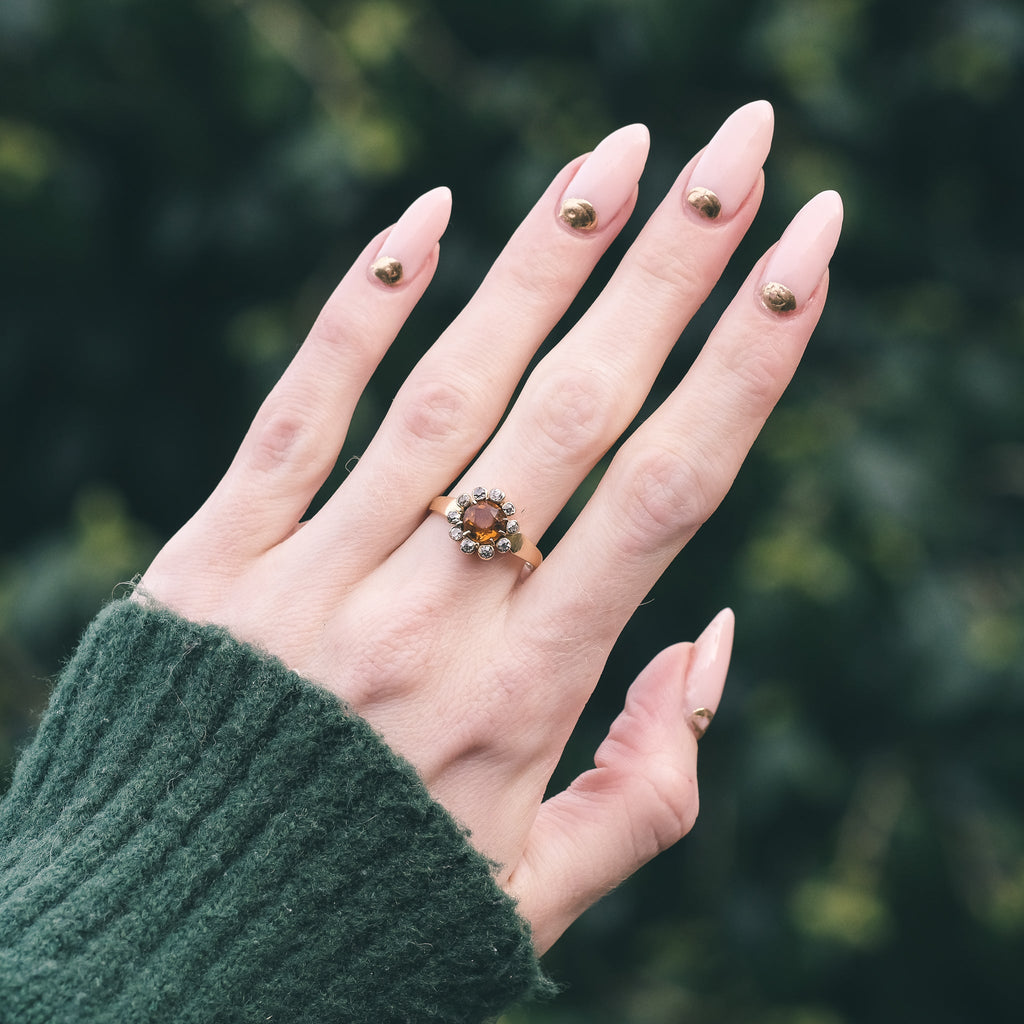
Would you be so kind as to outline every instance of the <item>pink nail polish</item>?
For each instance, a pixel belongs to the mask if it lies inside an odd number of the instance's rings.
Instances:
[[[728,217],[735,213],[754,187],[769,152],[774,128],[774,113],[770,103],[761,99],[738,109],[723,123],[702,154],[694,167],[683,193],[687,202],[703,219],[712,220]]]
[[[826,191],[819,194],[807,203],[793,219],[768,259],[759,288],[759,296],[764,307],[774,313],[785,313],[801,308],[810,297],[821,280],[838,242],[843,220],[843,207],[841,197],[835,191]]]
[[[410,205],[390,231],[369,269],[370,276],[390,288],[414,277],[426,262],[447,226],[451,211],[452,199],[450,190],[446,187],[439,187],[421,196]]]
[[[688,724],[699,740],[717,711],[725,683],[731,654],[735,620],[733,612],[727,608],[719,612],[695,641],[687,668],[685,684],[685,700],[688,716]]]
[[[649,132],[643,124],[634,124],[620,129],[605,138],[579,168],[561,196],[558,214],[560,220],[574,231],[587,232],[597,229],[610,222],[634,192],[645,165],[649,147]]]

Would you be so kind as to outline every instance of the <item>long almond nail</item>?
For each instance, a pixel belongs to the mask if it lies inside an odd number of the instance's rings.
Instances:
[[[737,211],[754,187],[769,152],[774,128],[774,113],[770,102],[759,100],[741,107],[726,120],[709,143],[694,167],[684,191],[686,202],[703,218],[709,220],[727,218]]]
[[[562,222],[576,232],[591,232],[610,222],[634,192],[645,165],[649,147],[649,132],[643,124],[634,124],[620,129],[605,138],[579,168],[560,198],[558,216]]]
[[[824,191],[810,200],[793,219],[767,261],[759,288],[760,300],[765,308],[774,313],[786,313],[802,308],[820,282],[837,245],[843,221],[843,205],[839,194],[833,191]]]
[[[731,654],[735,619],[732,611],[727,608],[719,612],[695,641],[688,665],[684,690],[688,725],[698,740],[702,737],[717,710],[725,684]]]
[[[388,287],[393,287],[414,277],[425,264],[448,224],[452,203],[451,191],[446,187],[439,187],[421,196],[410,205],[390,231],[369,269],[370,276]]]

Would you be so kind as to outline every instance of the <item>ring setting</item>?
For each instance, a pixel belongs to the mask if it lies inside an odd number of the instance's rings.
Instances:
[[[464,554],[475,555],[482,560],[490,561],[501,555],[515,554],[533,568],[540,564],[541,558],[540,552],[524,538],[517,518],[515,505],[507,499],[505,492],[499,488],[476,487],[470,492],[460,493],[457,497],[441,496],[431,503],[430,509],[444,515],[449,525],[449,535]]]
[[[466,554],[475,554],[483,560],[489,560],[497,554],[513,553],[521,548],[523,540],[518,521],[514,518],[515,506],[506,499],[504,492],[496,488],[488,490],[478,486],[471,494],[463,493],[456,500],[456,506],[445,514],[451,526],[450,537],[459,543],[461,551]]]

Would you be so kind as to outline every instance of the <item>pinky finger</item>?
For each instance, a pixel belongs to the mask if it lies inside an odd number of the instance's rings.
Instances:
[[[595,755],[595,768],[579,776],[568,789],[542,804],[522,857],[504,886],[519,902],[519,912],[530,922],[536,951],[543,954],[583,911],[690,830],[698,813],[697,742],[717,708],[728,669],[734,629],[733,613],[726,608],[716,616],[694,644],[679,644],[664,650],[646,667],[629,689],[624,707]]]

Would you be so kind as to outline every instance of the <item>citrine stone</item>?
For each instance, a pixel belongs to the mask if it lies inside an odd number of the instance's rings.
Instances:
[[[505,520],[505,516],[500,508],[496,503],[489,501],[478,501],[465,508],[462,523],[466,536],[480,544],[493,544],[502,534]]]

